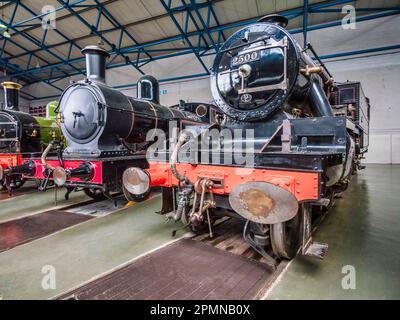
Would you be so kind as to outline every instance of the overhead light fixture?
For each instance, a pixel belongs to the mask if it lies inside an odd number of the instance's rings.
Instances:
[[[40,68],[40,64],[38,59],[37,61],[36,66],[36,68]]]
[[[11,36],[9,32],[7,31],[9,30],[7,30],[2,33],[2,34],[4,38],[10,38]]]
[[[8,26],[4,24],[0,23],[0,30],[2,30],[2,33],[1,33],[4,38],[10,38],[11,36],[10,32],[9,34]],[[4,32],[3,30],[4,28]]]

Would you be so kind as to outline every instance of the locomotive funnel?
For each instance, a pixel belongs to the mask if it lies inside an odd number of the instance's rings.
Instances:
[[[84,47],[81,52],[86,56],[86,66],[87,78],[91,80],[105,83],[106,60],[109,56],[108,52],[103,49],[99,47],[94,45]]]
[[[8,110],[13,110],[18,111],[19,109],[19,94],[20,90],[23,86],[19,84],[14,82],[4,82],[2,83],[1,83],[4,89],[5,101],[5,109]]]

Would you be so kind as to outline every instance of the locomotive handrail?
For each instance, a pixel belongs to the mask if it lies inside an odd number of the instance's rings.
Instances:
[[[242,51],[240,51],[240,54],[243,54],[255,51],[264,49],[279,48],[279,47],[283,48],[288,46],[287,39],[285,36],[282,40],[278,41],[274,41],[273,43],[269,44],[267,43],[263,46],[253,47],[253,48]]]
[[[11,125],[16,125],[19,123],[17,122],[0,122],[0,125],[8,125],[6,124]]]
[[[179,181],[189,183],[189,181],[187,177],[179,172],[176,167],[176,162],[178,158],[179,151],[182,145],[190,139],[190,135],[189,137],[185,132],[181,132],[179,136],[177,144],[175,146],[171,155],[170,162],[170,166],[172,174],[176,177]],[[178,128],[175,128],[175,132],[178,133]]]
[[[319,56],[316,52],[313,47],[309,42],[306,47],[303,51],[303,52],[307,50],[307,49],[311,49],[310,50],[319,63],[322,68],[323,66],[323,68],[329,76],[329,77],[333,78],[332,74],[329,71],[326,66],[322,61]]]
[[[41,161],[45,168],[50,170],[54,170],[55,168],[48,164],[46,160],[48,154],[52,148],[55,142],[53,141],[51,141],[46,148],[43,153],[41,157]]]
[[[17,137],[15,138],[0,138],[0,141],[17,141],[18,140]]]

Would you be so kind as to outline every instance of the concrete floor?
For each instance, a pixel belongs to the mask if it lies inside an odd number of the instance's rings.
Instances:
[[[14,219],[33,214],[42,211],[56,208],[55,205],[55,197],[53,188],[43,192],[39,192],[29,193],[2,200],[0,200],[0,223],[12,219]],[[65,191],[62,189],[58,191],[58,207],[73,204],[85,200],[89,200],[90,198],[80,191],[71,193],[69,201],[64,200]],[[5,193],[7,191],[0,191]],[[24,187],[20,189],[23,190]]]
[[[150,200],[103,217],[93,219],[46,237],[9,250],[0,254],[0,294],[5,299],[47,299],[73,288],[93,278],[158,247],[175,240],[185,233],[184,231],[178,233],[173,239],[170,232],[180,224],[164,224],[162,216],[155,214],[160,208],[160,196]],[[43,277],[42,268],[47,265],[54,266],[56,273],[56,288],[44,290],[42,286]]]
[[[334,208],[322,223],[315,235],[315,240],[328,243],[329,249],[326,258],[322,261],[301,257],[295,258],[289,265],[287,270],[266,297],[268,299],[400,299],[400,165],[367,165],[367,168],[354,177],[350,186],[341,199],[337,199]],[[342,268],[347,265],[354,266],[356,289],[343,290],[342,285],[342,278],[347,274],[342,274]]]
[[[369,165],[352,182],[342,199],[338,199],[333,209],[316,232],[315,240],[329,243],[328,255],[323,262],[309,258],[296,257],[268,294],[266,299],[400,299],[400,241],[398,236],[400,228],[400,166],[385,166]],[[163,224],[163,217],[153,213],[160,209],[160,197],[151,200],[104,217],[96,218],[10,250],[0,253],[0,295],[5,299],[46,299],[57,295],[116,267],[174,240],[171,236],[171,232],[177,224]],[[23,216],[53,206],[53,192],[22,196],[12,200],[0,201],[0,222],[12,218]],[[345,265],[355,266],[356,274],[356,290],[343,290],[341,284],[343,276],[342,269]],[[56,289],[43,289],[41,283],[43,279],[42,268],[47,265],[54,266],[56,271]],[[74,194],[74,202],[84,195]],[[183,236],[184,230],[177,234]]]

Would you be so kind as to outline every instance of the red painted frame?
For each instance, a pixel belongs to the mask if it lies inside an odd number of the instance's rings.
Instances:
[[[0,166],[4,169],[5,169],[9,166],[15,166],[19,165],[23,163],[23,159],[21,154],[0,154]]]
[[[209,165],[195,165],[184,163],[177,163],[176,166],[178,171],[188,177],[190,181],[195,181],[200,177],[205,177],[217,181],[221,181],[221,187],[212,188],[213,194],[229,194],[234,187],[244,182],[257,181],[261,181],[268,182],[281,187],[289,191],[296,197],[298,201],[312,200],[316,200],[320,198],[319,191],[320,178],[318,173],[312,172],[287,171],[283,170],[273,170],[249,168]],[[151,162],[149,168],[145,170],[149,174],[152,187],[158,186],[165,187],[178,186],[178,181],[172,174],[169,163],[163,162]]]
[[[102,161],[90,161],[93,168],[93,177],[89,181],[74,177],[67,180],[67,182],[89,182],[93,184],[102,184],[103,180],[102,173],[103,175]],[[25,159],[24,163],[28,161],[34,161],[36,170],[33,176],[23,176],[31,179],[46,179],[43,173],[45,168],[40,159]],[[89,161],[77,160],[64,160],[64,169],[76,169],[78,166]],[[49,166],[56,167],[62,166],[58,160],[48,159],[47,162]],[[49,180],[52,180],[51,176]]]

